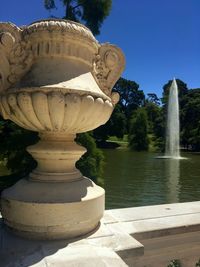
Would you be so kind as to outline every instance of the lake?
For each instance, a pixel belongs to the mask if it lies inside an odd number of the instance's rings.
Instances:
[[[182,156],[188,158],[180,160],[161,159],[155,158],[161,154],[146,152],[134,152],[127,149],[109,149],[103,150],[105,157],[104,177],[101,180],[101,185],[106,189],[106,209],[149,205],[190,201],[195,201],[200,200],[200,154],[182,153]]]
[[[99,184],[106,190],[106,209],[117,208],[121,208],[139,206],[179,202],[196,201],[200,200],[200,154],[182,153],[182,157],[187,157],[187,159],[179,160],[161,159],[155,158],[161,154],[146,152],[134,152],[127,149],[104,149],[105,163],[103,178],[99,179]],[[1,166],[0,171],[0,175],[6,175],[6,168]]]

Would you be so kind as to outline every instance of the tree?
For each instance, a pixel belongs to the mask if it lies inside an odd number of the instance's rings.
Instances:
[[[152,132],[153,132],[153,128],[154,130],[156,120],[159,115],[161,109],[160,104],[160,100],[155,93],[150,93],[148,94],[147,95],[147,99],[145,101],[145,109],[147,113],[148,120],[149,126],[149,131]]]
[[[91,135],[90,133],[85,133],[77,135],[76,141],[80,144],[87,148],[87,151],[76,164],[76,167],[81,171],[83,175],[89,177],[94,180],[101,176],[103,172],[104,158],[102,151],[96,147],[96,144],[94,139]]]
[[[100,29],[103,22],[105,18],[109,15],[111,8],[112,4],[112,0],[61,0],[62,3],[65,8],[65,14],[63,18],[64,19],[68,19],[74,21],[83,23],[88,27],[90,28],[94,35],[98,35],[100,33]],[[44,0],[44,5],[46,9],[51,10],[56,8],[56,0]]]
[[[160,105],[160,97],[159,99],[155,93],[148,93],[147,96],[146,102],[150,102],[153,103],[158,106]]]
[[[165,146],[165,133],[166,119],[165,112],[163,107],[159,107],[159,112],[158,112],[152,127],[154,147],[156,148],[156,150],[164,152]]]
[[[39,140],[37,133],[26,130],[7,120],[5,121],[1,118],[0,125],[0,138],[1,142],[0,149],[0,161],[4,161],[6,158],[7,168],[12,171],[10,172],[17,173],[19,177],[27,175],[32,169],[36,167],[36,161],[32,157],[26,150],[27,146],[32,145]]]
[[[117,104],[109,120],[106,124],[101,126],[94,130],[94,135],[95,139],[99,142],[103,142],[103,143],[107,140],[109,136],[115,136],[119,138],[123,138],[123,137],[126,132],[127,126],[127,121],[126,117],[119,104]]]
[[[139,86],[136,82],[128,80],[124,78],[120,78],[116,83],[113,89],[113,91],[118,92],[120,95],[120,100],[118,104],[116,106],[112,115],[111,116],[110,120],[104,125],[103,125],[94,131],[94,136],[98,141],[105,142],[108,137],[111,136],[115,136],[119,138],[123,138],[123,135],[128,132],[127,126],[130,119],[132,113],[138,108],[144,105],[145,101],[145,96],[142,90],[139,90]]]
[[[134,150],[139,151],[148,150],[149,141],[148,136],[148,127],[147,116],[146,112],[144,108],[139,108],[132,116],[130,124],[130,129],[128,138],[129,140],[129,147]]]
[[[164,136],[163,131],[164,129],[162,113],[162,108],[160,105],[160,100],[155,93],[149,93],[148,95],[147,93],[147,98],[145,101],[145,109],[147,114],[148,122],[148,131],[150,143],[153,150],[163,150],[164,140]]]
[[[182,122],[181,131],[181,142],[183,146],[187,149],[191,149],[195,151],[200,151],[200,89],[192,89],[187,91],[189,92],[184,97],[182,100],[183,104],[184,104],[181,109],[181,124]]]
[[[118,138],[123,138],[124,135],[126,131],[126,128],[127,120],[125,115],[121,109],[121,108],[118,104],[115,108],[113,113],[109,122],[110,126],[109,136],[116,136]]]
[[[122,78],[120,78],[115,85],[113,89],[113,91],[118,92],[120,95],[120,100],[119,104],[121,107],[128,120],[131,116],[134,110],[135,110],[139,107],[144,105],[145,101],[145,96],[143,91],[141,90],[139,90],[139,85],[134,81],[129,80]]]

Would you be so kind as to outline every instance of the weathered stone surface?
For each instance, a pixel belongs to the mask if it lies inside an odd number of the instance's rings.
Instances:
[[[30,42],[26,41],[23,37],[21,29],[15,25],[11,23],[0,23],[0,59],[1,57],[0,64],[0,92],[1,92],[17,82],[30,68],[33,61],[33,55],[30,46]]]
[[[21,238],[14,235],[9,231],[5,229],[5,225],[0,224],[0,257],[1,267],[38,266],[36,267],[51,266],[61,267],[66,266],[72,267],[85,266],[89,267],[104,266],[108,266],[153,267],[167,267],[172,259],[179,259],[183,267],[194,267],[200,256],[199,248],[200,246],[200,232],[198,228],[200,224],[200,202],[191,202],[193,203],[170,204],[166,206],[170,209],[173,209],[173,214],[169,215],[167,210],[163,211],[163,205],[144,207],[113,210],[106,211],[100,227],[93,233],[88,235],[83,238],[78,238],[69,240],[49,241],[35,241]],[[157,237],[152,236],[152,232],[149,226],[150,218],[143,218],[147,215],[143,212],[147,208],[154,218],[154,231],[157,232]],[[166,224],[163,225],[162,231],[160,231],[160,220],[167,220],[171,227],[170,233]],[[136,226],[137,231],[131,232],[130,228],[126,227],[126,223],[131,223]],[[128,212],[132,219],[128,222],[124,222],[122,218],[126,217]],[[118,214],[118,220],[111,220],[110,214]],[[187,222],[181,219],[184,215],[186,210],[188,218]],[[143,222],[141,229],[137,228],[138,223]],[[137,218],[131,217],[136,213],[138,213]],[[155,210],[157,210],[157,216],[158,224],[156,218]],[[196,222],[192,221],[196,215]],[[195,224],[196,228],[189,227]],[[137,238],[134,237],[137,233]]]
[[[36,159],[38,165],[25,180],[19,182],[11,188],[4,191],[2,195],[2,213],[5,223],[19,234],[35,238],[53,239],[77,237],[92,231],[97,227],[104,211],[104,190],[82,175],[75,167],[75,162],[87,151],[74,142],[77,133],[89,131],[107,122],[119,98],[117,94],[111,92],[114,84],[120,76],[125,64],[124,57],[120,49],[110,44],[99,44],[89,29],[82,25],[71,21],[50,19],[35,22],[28,26],[20,28],[10,23],[0,23],[0,112],[5,119],[9,119],[26,129],[38,132],[41,139],[37,144],[27,148],[28,152]]]
[[[195,267],[196,262],[199,260],[200,256],[200,202],[190,202],[188,203],[181,203],[160,205],[110,210],[106,211],[106,216],[113,218],[110,222],[105,220],[104,222],[111,232],[116,233],[122,233],[127,234],[138,240],[144,247],[144,253],[142,256],[140,249],[140,254],[130,253],[119,254],[127,264],[128,266],[139,267],[167,267],[172,259],[179,259],[182,267]]]

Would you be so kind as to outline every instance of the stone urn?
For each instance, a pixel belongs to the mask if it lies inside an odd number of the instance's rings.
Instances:
[[[125,61],[121,50],[115,46],[107,43],[99,44],[92,34],[90,30],[81,24],[65,20],[42,20],[21,28],[9,23],[0,23],[0,112],[4,119],[8,119],[28,130],[39,132],[40,140],[37,144],[28,147],[27,150],[37,162],[37,167],[26,178],[21,180],[11,187],[2,192],[1,209],[4,223],[17,234],[31,238],[48,239],[73,238],[89,233],[97,227],[104,211],[104,190],[89,179],[83,176],[75,166],[76,162],[87,150],[74,142],[76,134],[92,130],[107,122],[119,97],[117,93],[111,93],[112,88],[124,69]]]

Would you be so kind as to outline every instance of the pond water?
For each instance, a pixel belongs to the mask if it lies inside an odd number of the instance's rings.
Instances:
[[[155,158],[161,155],[160,154],[145,152],[134,152],[127,149],[104,149],[103,151],[105,158],[104,174],[99,183],[106,191],[106,209],[130,207],[139,206],[181,202],[194,201],[200,200],[200,154],[182,153],[182,156],[188,158],[180,160],[164,159]],[[0,172],[0,176],[7,174],[6,168],[1,165]]]
[[[135,152],[124,149],[106,149],[108,150],[103,150],[105,157],[104,175],[102,179],[101,184],[106,191],[106,209],[149,205],[190,201],[196,201],[200,200],[200,154],[182,153],[182,157],[187,157],[187,159],[177,160],[155,158],[161,154],[146,152]]]

